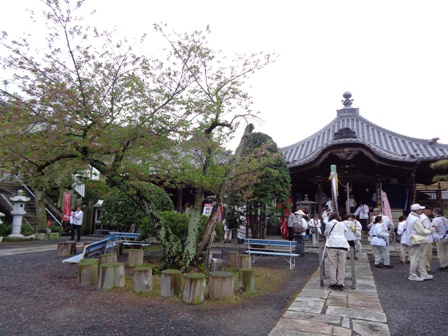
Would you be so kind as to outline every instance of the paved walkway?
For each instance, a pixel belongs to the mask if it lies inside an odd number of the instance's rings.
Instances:
[[[383,336],[390,335],[386,317],[380,302],[373,277],[370,268],[367,252],[357,253],[356,270],[356,289],[351,289],[351,281],[350,262],[346,266],[346,279],[344,291],[331,290],[329,286],[328,261],[326,267],[325,287],[321,287],[319,271],[316,271],[291,305],[282,316],[268,336],[317,335],[366,335],[370,336],[379,335]]]

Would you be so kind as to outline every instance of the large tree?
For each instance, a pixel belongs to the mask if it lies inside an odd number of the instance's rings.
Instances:
[[[291,182],[289,171],[278,147],[271,137],[263,133],[251,133],[246,141],[242,141],[237,150],[240,154],[242,158],[236,167],[235,177],[231,182],[226,202],[230,210],[241,209],[237,211],[250,219],[253,238],[265,238],[265,225],[267,217],[280,215],[280,210],[275,204],[286,203],[290,196]],[[254,171],[254,173],[247,174],[248,171]],[[240,187],[245,184],[245,188]]]
[[[247,77],[270,62],[269,55],[241,56],[229,62],[207,46],[206,33],[200,32],[172,36],[165,32],[166,27],[155,26],[156,31],[166,38],[169,47],[163,60],[135,53],[132,48],[139,43],[146,44],[145,40],[129,43],[125,40],[116,40],[114,34],[83,25],[83,20],[76,14],[85,1],[47,0],[43,19],[48,28],[44,47],[32,45],[27,37],[12,41],[5,32],[0,41],[4,49],[0,62],[5,68],[14,71],[14,82],[21,83],[16,90],[0,89],[1,98],[8,104],[2,108],[1,143],[4,152],[0,160],[14,162],[22,167],[29,166],[36,174],[46,175],[52,166],[66,162],[73,166],[88,165],[94,167],[106,178],[109,185],[125,192],[143,211],[158,233],[168,254],[173,242],[169,241],[170,228],[163,224],[151,198],[145,192],[149,182],[159,184],[168,183],[180,186],[189,184],[197,189],[197,201],[191,210],[189,247],[185,256],[184,267],[188,267],[195,255],[197,228],[201,206],[200,201],[204,191],[215,189],[226,176],[218,160],[223,151],[222,145],[233,133],[240,118],[251,118],[250,98],[242,87]],[[189,153],[197,154],[194,161],[183,157],[185,147]],[[33,20],[38,23],[43,20],[33,14]]]

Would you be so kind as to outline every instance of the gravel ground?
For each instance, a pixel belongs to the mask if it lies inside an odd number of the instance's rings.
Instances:
[[[257,260],[257,265],[263,266],[284,271],[284,276],[281,284],[272,284],[279,289],[273,293],[248,297],[237,304],[216,304],[212,302],[196,306],[190,306],[177,299],[166,299],[157,295],[149,296],[136,295],[129,291],[102,291],[92,287],[77,287],[77,265],[62,264],[63,257],[57,257],[55,251],[49,251],[0,257],[0,335],[141,335],[145,334],[170,335],[267,335],[279,318],[317,267],[317,255],[313,253],[298,259],[298,268],[290,271],[287,262],[280,258],[264,257]],[[1,249],[7,248],[3,243]]]
[[[379,295],[383,308],[387,316],[391,335],[404,335],[409,336],[418,335],[433,336],[448,335],[447,311],[448,295],[447,284],[448,286],[448,271],[440,271],[437,269],[439,265],[437,258],[432,260],[432,269],[436,271],[433,280],[428,280],[421,282],[407,281],[409,265],[400,264],[399,257],[391,257],[391,263],[395,267],[392,269],[379,269],[371,266]]]

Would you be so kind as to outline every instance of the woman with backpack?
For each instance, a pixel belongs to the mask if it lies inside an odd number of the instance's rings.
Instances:
[[[307,226],[308,228],[307,221],[303,218],[307,215],[301,210],[299,210],[294,213],[298,216],[296,216],[293,224],[293,232],[294,238],[297,242],[296,253],[303,257],[304,255],[304,239],[306,234]]]

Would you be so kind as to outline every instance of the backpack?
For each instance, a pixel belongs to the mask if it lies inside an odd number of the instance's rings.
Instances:
[[[302,234],[306,231],[305,230],[302,226],[301,223],[302,219],[300,218],[299,218],[295,220],[293,224],[293,233],[297,235]]]

